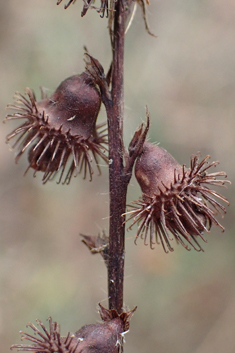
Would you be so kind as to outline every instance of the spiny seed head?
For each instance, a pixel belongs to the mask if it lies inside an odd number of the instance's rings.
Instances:
[[[163,247],[165,252],[174,250],[171,245],[172,238],[169,233],[172,233],[175,240],[188,250],[190,249],[187,242],[197,251],[203,250],[197,239],[198,236],[206,242],[203,236],[203,231],[209,232],[213,223],[218,226],[224,231],[223,227],[214,216],[218,213],[226,213],[225,207],[218,202],[214,197],[228,204],[227,200],[224,196],[209,188],[211,185],[220,186],[225,186],[229,181],[217,179],[219,177],[226,177],[226,173],[222,172],[208,173],[208,169],[216,166],[218,162],[208,163],[210,156],[206,156],[200,163],[198,155],[191,157],[191,167],[187,169],[185,165],[181,166],[167,151],[160,147],[147,142],[145,142],[142,153],[137,160],[135,168],[135,174],[142,191],[142,200],[133,202],[132,210],[127,213],[133,221],[129,229],[136,223],[139,223],[136,238],[136,241],[139,236],[143,237],[146,246],[149,238],[151,248],[160,241]]]
[[[63,180],[63,183],[69,183],[72,177],[83,171],[85,179],[88,170],[91,179],[93,174],[92,163],[92,154],[97,165],[99,156],[107,162],[107,158],[104,153],[107,142],[104,124],[96,125],[97,117],[100,109],[101,101],[100,95],[87,73],[83,73],[80,75],[75,75],[64,80],[52,95],[48,98],[42,89],[42,101],[37,101],[33,91],[27,87],[26,92],[26,97],[18,92],[15,97],[15,104],[7,107],[17,112],[7,115],[6,120],[11,120],[26,119],[26,121],[7,136],[7,144],[12,138],[17,138],[12,148],[18,147],[15,159],[16,163],[27,148],[29,152],[28,155],[29,165],[28,169],[32,168],[35,170],[34,176],[38,170],[43,172],[43,184],[50,180],[60,171],[59,183]],[[69,162],[71,163],[67,170],[63,179],[63,175]],[[100,173],[100,169],[98,165],[97,166]]]
[[[37,103],[37,107],[39,111],[44,111],[48,118],[48,123],[53,125],[56,130],[61,128],[61,132],[64,133],[69,130],[70,130],[73,135],[79,135],[86,139],[95,134],[96,130],[95,126],[97,117],[100,109],[101,101],[100,95],[92,83],[91,79],[85,72],[80,75],[76,75],[68,78],[62,82],[51,96],[50,98]]]
[[[106,309],[100,305],[100,313],[103,323],[86,325],[73,334],[68,333],[66,337],[60,336],[60,326],[50,318],[48,319],[49,323],[49,331],[40,320],[36,320],[41,329],[39,329],[31,323],[26,326],[29,327],[34,331],[34,336],[27,333],[21,332],[21,339],[24,340],[30,341],[30,345],[21,344],[12,346],[11,349],[16,349],[19,351],[43,353],[118,353],[122,344],[122,339],[123,335],[129,328],[129,324],[131,317],[136,309],[136,308],[129,312],[125,312],[120,315],[114,310],[110,310]]]
[[[141,156],[137,160],[135,167],[135,175],[143,193],[151,197],[152,196],[160,193],[165,187],[169,188],[172,182],[175,173],[181,174],[182,168],[176,160],[165,150],[160,147],[147,142],[145,142]]]

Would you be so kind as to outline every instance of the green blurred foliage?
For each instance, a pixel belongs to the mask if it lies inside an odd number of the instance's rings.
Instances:
[[[79,233],[96,234],[108,229],[108,167],[102,167],[103,174],[91,183],[79,177],[72,179],[70,187],[53,184],[41,185],[40,174],[33,180],[31,171],[23,177],[28,162],[25,155],[16,166],[5,142],[5,135],[13,130],[14,122],[9,122],[1,128],[0,220],[0,340],[1,352],[8,352],[11,344],[19,342],[18,330],[23,330],[27,322],[39,318],[45,322],[48,316],[61,323],[61,332],[75,331],[85,324],[98,321],[97,302],[107,305],[106,268],[98,255],[91,256],[80,240]],[[178,159],[180,163],[188,165],[191,154],[201,151],[202,155],[210,154],[213,160],[220,160],[219,169],[227,171],[229,179],[234,183],[235,177],[234,161],[235,101],[235,4],[233,0],[173,1],[154,0],[148,7],[148,18],[151,29],[159,38],[154,38],[146,34],[140,8],[126,37],[125,72],[125,140],[127,145],[137,126],[145,119],[145,108],[147,104],[152,118],[149,139],[153,142],[158,142]],[[187,252],[179,246],[175,246],[175,252],[166,256],[160,246],[152,251],[143,245],[141,239],[134,245],[135,229],[127,233],[126,256],[125,304],[130,308],[139,306],[131,323],[131,329],[126,338],[125,352],[198,353],[234,352],[235,346],[234,333],[235,296],[234,275],[235,264],[234,251],[234,185],[221,191],[232,202],[222,223],[226,226],[226,234],[221,234],[219,229],[212,230],[204,247],[205,253]],[[7,0],[0,4],[0,72],[1,84],[0,107],[4,118],[6,104],[11,102],[15,91],[24,92],[24,87],[32,87],[39,97],[39,85],[53,91],[64,78],[84,70],[83,46],[108,69],[111,57],[106,18],[101,20],[95,11],[89,11],[84,18],[80,17],[82,0],[64,11],[63,4],[56,6],[56,0]],[[129,188],[128,201],[136,199],[141,195],[134,177]],[[100,115],[100,121],[105,120],[105,113],[103,108]]]

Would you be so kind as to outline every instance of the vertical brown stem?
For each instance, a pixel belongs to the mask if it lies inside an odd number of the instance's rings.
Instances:
[[[127,184],[124,178],[123,172],[124,168],[123,163],[123,125],[124,103],[123,75],[124,73],[124,48],[125,26],[125,22],[124,18],[125,14],[121,0],[118,0],[116,6],[114,16],[113,51],[113,62],[111,86],[112,102],[107,110],[108,116],[109,142],[109,162],[110,198],[110,232],[109,255],[108,278],[109,306],[111,310],[115,308],[120,314],[123,306],[123,291],[124,269],[124,257],[125,244],[124,240],[125,232],[125,228],[122,215],[125,211]]]

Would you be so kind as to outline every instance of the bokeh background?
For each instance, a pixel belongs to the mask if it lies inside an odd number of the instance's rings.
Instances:
[[[234,276],[235,272],[234,201],[235,170],[234,166],[235,130],[235,2],[231,0],[203,0],[199,1],[183,0],[153,0],[148,7],[148,18],[151,29],[159,38],[154,38],[146,34],[140,8],[126,37],[125,70],[125,140],[127,145],[137,126],[145,119],[145,105],[150,109],[152,121],[149,139],[153,142],[158,142],[172,153],[179,162],[188,164],[190,155],[199,151],[203,155],[210,154],[213,160],[220,160],[219,170],[225,170],[233,184],[222,192],[232,202],[222,223],[227,227],[224,234],[214,228],[209,235],[204,253],[188,252],[176,245],[174,253],[165,255],[161,247],[151,250],[143,245],[141,239],[134,245],[135,229],[127,233],[125,284],[125,304],[130,308],[139,306],[131,324],[131,329],[126,338],[125,353],[147,352],[176,353],[231,353],[235,351],[235,289]],[[108,229],[108,167],[102,167],[102,177],[95,176],[92,183],[79,177],[72,180],[70,187],[52,183],[42,186],[40,173],[33,179],[31,171],[23,178],[28,159],[24,155],[17,166],[14,162],[14,154],[5,143],[5,136],[14,129],[14,122],[1,125],[0,136],[0,321],[0,352],[8,352],[11,344],[20,342],[19,330],[24,330],[27,322],[40,318],[44,323],[49,315],[60,323],[62,334],[76,330],[85,324],[98,321],[97,302],[107,305],[106,269],[99,255],[91,256],[79,237],[79,233],[96,234]],[[51,93],[64,78],[84,70],[83,45],[108,69],[111,56],[106,19],[101,19],[95,11],[89,11],[84,18],[79,17],[83,1],[78,1],[65,11],[62,5],[56,7],[56,0],[7,0],[0,3],[0,110],[3,119],[6,113],[5,106],[11,102],[15,91],[24,92],[25,87],[32,87],[39,97],[39,86],[45,86]],[[141,193],[134,177],[129,188],[128,201],[137,199]],[[100,121],[105,119],[104,108],[100,115]]]

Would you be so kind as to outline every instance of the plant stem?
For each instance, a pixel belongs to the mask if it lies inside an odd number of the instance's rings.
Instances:
[[[109,159],[110,205],[109,242],[108,284],[109,304],[109,309],[115,309],[120,313],[122,312],[123,302],[124,269],[125,245],[125,226],[123,223],[124,219],[122,215],[125,211],[127,187],[128,183],[124,177],[123,154],[123,126],[124,104],[124,48],[125,26],[125,13],[121,1],[118,0],[115,8],[114,19],[113,46],[113,61],[111,87],[112,102],[107,110],[108,116],[109,148]]]

